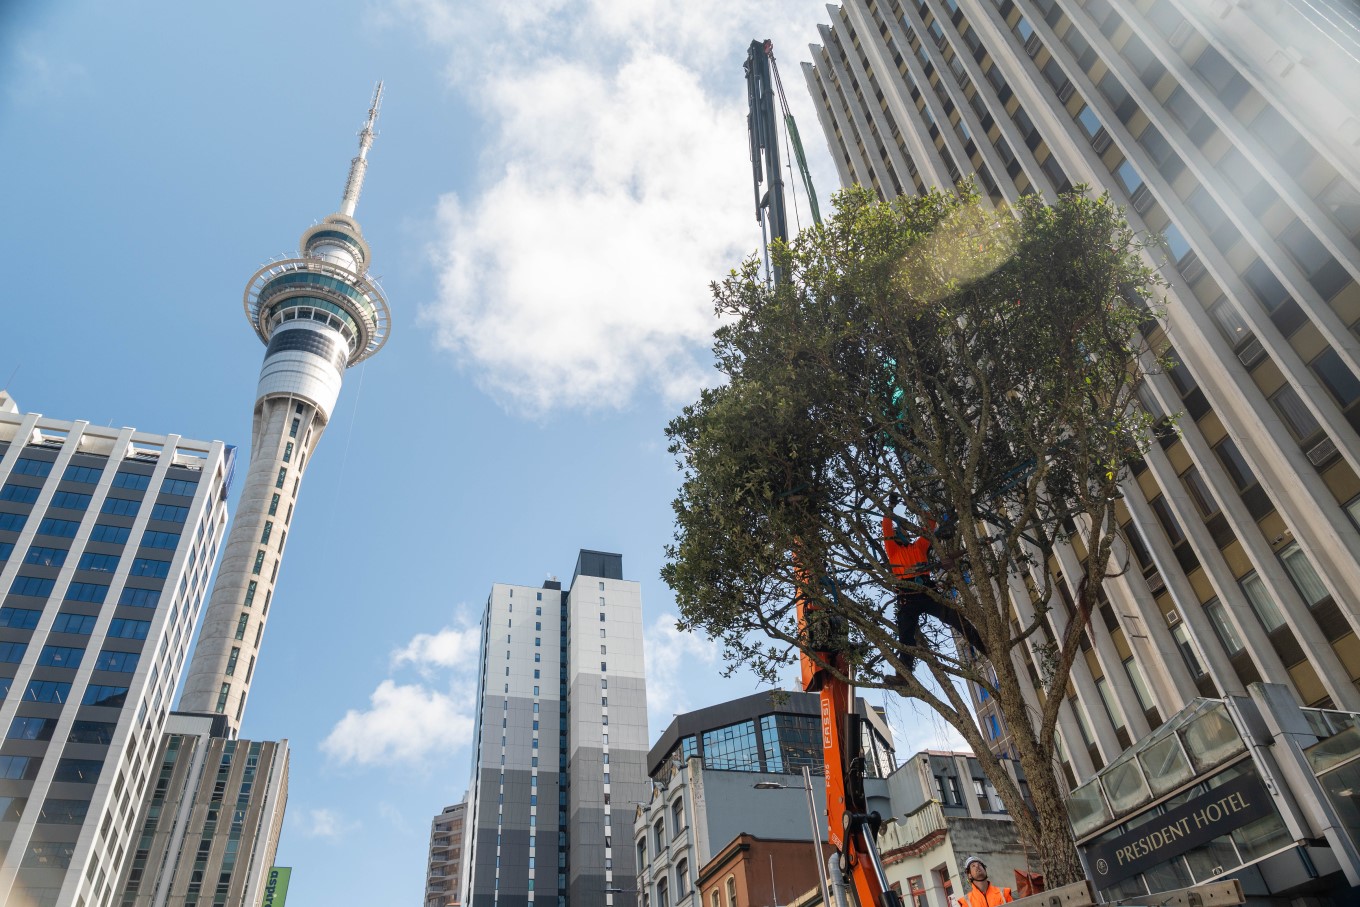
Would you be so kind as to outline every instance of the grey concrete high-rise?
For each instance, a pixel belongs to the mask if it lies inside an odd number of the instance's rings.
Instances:
[[[631,843],[632,802],[647,797],[647,728],[640,584],[623,579],[622,555],[582,550],[568,591],[552,580],[539,587],[494,584],[483,614],[473,773],[464,836],[461,902],[472,907],[543,907],[633,905],[635,864]]]
[[[851,1],[836,9],[804,71],[842,180],[873,186],[883,196],[918,192],[974,175],[985,199],[1001,204],[1035,192],[1047,199],[1079,182],[1112,193],[1137,229],[1165,234],[1166,250],[1155,256],[1168,285],[1165,320],[1148,328],[1151,341],[1169,345],[1180,367],[1149,376],[1140,396],[1154,413],[1181,413],[1177,426],[1134,467],[1120,512],[1128,543],[1117,554],[1134,568],[1109,581],[1059,725],[1069,777],[1083,780],[1196,696],[1241,693],[1256,679],[1287,685],[1300,704],[1360,710],[1360,338],[1360,21],[1353,4],[1329,0],[1246,5],[1228,0],[999,0]],[[1072,574],[1070,552],[1062,551],[1049,566],[1059,576]],[[1008,730],[997,720],[988,730],[1004,750]],[[1068,610],[1051,611],[1055,634],[1064,632]]]
[[[245,309],[249,322],[266,346],[255,402],[250,459],[240,499],[180,702],[185,711],[227,714],[231,735],[239,731],[304,471],[333,413],[345,370],[375,354],[389,338],[390,314],[383,292],[367,271],[372,255],[354,216],[383,92],[379,84],[360,137],[359,154],[353,159],[339,211],[303,232],[300,257],[273,262],[260,269],[246,285]]]
[[[110,903],[116,883],[135,849],[137,805],[150,788],[160,741],[227,520],[226,502],[234,456],[228,445],[20,414],[9,397],[0,391],[0,588],[5,592],[0,614],[0,729],[0,903],[24,907]]]
[[[1151,343],[1168,348],[1180,367],[1149,375],[1139,396],[1153,415],[1181,414],[1128,476],[1119,513],[1125,539],[1115,553],[1124,572],[1110,579],[1084,640],[1058,722],[1062,769],[1073,786],[1090,781],[1174,715],[1187,722],[1206,708],[1199,696],[1225,699],[1237,714],[1285,715],[1279,693],[1292,699],[1295,723],[1325,738],[1334,712],[1360,713],[1360,264],[1360,12],[1344,0],[918,0],[850,0],[830,12],[804,73],[843,183],[868,185],[885,198],[975,179],[985,204],[1012,203],[1033,192],[1050,201],[1077,183],[1112,194],[1136,229],[1166,237],[1150,258],[1167,282],[1165,317],[1144,326]],[[1072,615],[1073,552],[1062,548],[1046,566],[1059,582],[1046,636],[1061,639]],[[1009,749],[1009,733],[991,701],[977,700],[984,729],[998,752]],[[1226,860],[1165,864],[1195,881],[1246,855]],[[1293,829],[1295,841],[1316,840],[1322,828],[1305,822]],[[1040,661],[1021,646],[1021,677]],[[1034,620],[1023,602],[1014,603],[1021,625]],[[1269,880],[1276,893],[1288,889],[1283,873]]]

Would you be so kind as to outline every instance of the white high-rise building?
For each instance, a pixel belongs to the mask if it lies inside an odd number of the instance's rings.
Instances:
[[[0,903],[22,907],[110,903],[113,887],[135,848],[137,806],[155,777],[156,754],[225,526],[234,449],[225,445],[21,414],[7,395],[0,391],[0,621],[0,729]]]
[[[597,907],[635,905],[635,858],[631,842],[632,802],[646,799],[651,789],[646,770],[648,742],[640,584],[622,578],[622,555],[582,550],[568,592],[555,580],[537,587],[494,584],[483,615],[473,773],[465,822],[460,902],[468,907]]]
[[[367,270],[372,256],[354,215],[363,181],[382,94],[380,82],[360,136],[359,152],[352,162],[339,211],[303,232],[300,257],[273,262],[258,270],[245,288],[245,314],[267,349],[257,388],[249,468],[181,699],[182,710],[227,715],[231,735],[238,734],[302,478],[309,459],[333,413],[346,369],[374,355],[388,339],[391,315],[384,295]]]

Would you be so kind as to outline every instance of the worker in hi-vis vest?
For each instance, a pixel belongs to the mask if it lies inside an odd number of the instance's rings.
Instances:
[[[970,856],[964,863],[963,874],[971,884],[971,888],[966,895],[957,897],[957,907],[992,907],[1013,901],[1011,889],[998,887],[990,883],[985,864],[978,856]]]

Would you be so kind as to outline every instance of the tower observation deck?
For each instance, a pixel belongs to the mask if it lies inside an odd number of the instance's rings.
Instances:
[[[381,288],[367,272],[372,253],[354,217],[383,93],[378,83],[359,140],[359,152],[351,163],[339,211],[302,233],[299,256],[269,263],[250,278],[243,297],[246,317],[266,347],[255,400],[249,467],[179,705],[183,711],[226,714],[232,737],[239,731],[304,471],[332,415],[347,368],[375,354],[389,338],[390,310]]]

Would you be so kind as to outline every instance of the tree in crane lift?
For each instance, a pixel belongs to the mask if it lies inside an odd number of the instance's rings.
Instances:
[[[1150,441],[1150,420],[1135,401],[1143,361],[1158,360],[1139,331],[1158,283],[1139,257],[1146,239],[1134,235],[1108,197],[1064,196],[1054,207],[1027,197],[1011,213],[982,216],[976,198],[934,193],[882,203],[859,187],[840,194],[836,216],[769,251],[783,279],[767,284],[753,258],[714,286],[716,308],[728,317],[716,334],[715,357],[728,382],[705,391],[667,430],[684,476],[664,578],[675,591],[682,629],[699,629],[724,643],[726,660],[773,680],[795,653],[822,682],[885,689],[921,701],[967,740],[1025,840],[1040,851],[1049,883],[1063,885],[1082,876],[1064,808],[1055,734],[1059,708],[1105,578],[1123,565],[1115,552],[1121,484]],[[993,733],[979,726],[958,681],[973,683],[995,702],[1030,788],[1026,797],[991,750]],[[884,547],[925,537],[930,555]],[[850,735],[840,751],[854,753]]]

